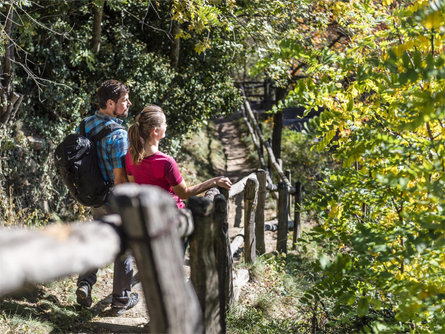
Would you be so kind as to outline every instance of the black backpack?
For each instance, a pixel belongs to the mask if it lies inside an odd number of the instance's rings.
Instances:
[[[124,129],[121,125],[114,123],[107,125],[98,133],[90,138],[86,138],[85,125],[85,118],[80,125],[80,134],[70,134],[58,145],[54,153],[55,165],[58,173],[74,198],[84,206],[99,207],[105,203],[110,192],[112,184],[110,181],[105,181],[99,166],[96,147],[96,143],[112,132],[118,129]]]

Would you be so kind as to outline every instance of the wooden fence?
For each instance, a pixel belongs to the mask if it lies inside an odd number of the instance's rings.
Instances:
[[[260,127],[247,99],[245,97],[242,109],[243,117],[246,124],[257,152],[261,168],[266,171],[266,179],[267,183],[266,187],[275,198],[274,192],[278,191],[278,215],[278,229],[277,250],[283,252],[287,252],[287,235],[289,226],[293,226],[293,246],[295,247],[297,240],[301,234],[301,216],[302,194],[302,182],[298,179],[292,186],[291,179],[291,174],[289,170],[285,171],[282,170],[282,161],[275,158],[270,142],[264,138]],[[291,203],[294,203],[293,220],[288,219],[288,215],[291,215]],[[272,174],[274,174],[278,180],[277,186],[272,180]],[[266,152],[267,159],[263,153]]]
[[[264,232],[265,228],[264,211],[267,192],[274,195],[278,202],[278,228],[277,251],[287,252],[287,237],[289,222],[290,195],[295,196],[294,225],[294,243],[299,235],[299,211],[301,200],[301,183],[297,182],[294,188],[290,182],[290,173],[283,173],[280,164],[275,159],[268,143],[264,139],[247,101],[244,105],[245,118],[259,153],[262,168],[235,183],[230,190],[212,188],[202,197],[189,198],[186,209],[178,210],[170,195],[157,187],[137,185],[132,183],[123,184],[116,187],[110,200],[112,207],[117,214],[107,216],[101,221],[54,225],[42,230],[0,229],[0,296],[16,291],[28,284],[43,283],[66,276],[85,272],[108,265],[121,253],[130,249],[134,255],[150,317],[149,330],[154,333],[226,333],[226,313],[239,294],[240,281],[248,279],[244,271],[233,271],[233,255],[244,246],[244,258],[246,262],[254,262],[257,255],[265,253]],[[228,232],[228,220],[229,200],[243,193],[244,234],[230,240]],[[186,279],[184,269],[183,238],[190,236],[190,281]],[[271,168],[278,175],[280,182],[273,184],[270,176]],[[263,146],[268,154],[268,166],[262,154]]]
[[[256,109],[263,110],[267,110],[271,108],[275,102],[275,88],[271,80],[266,80],[264,81],[245,81],[236,83],[243,91],[244,96],[254,105]]]

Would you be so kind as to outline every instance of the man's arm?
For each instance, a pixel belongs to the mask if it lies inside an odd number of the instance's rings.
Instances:
[[[128,146],[128,139],[126,131],[122,130],[116,130],[113,134],[111,138],[111,142],[108,146],[108,155],[110,163],[113,168],[114,184],[115,185],[128,182],[125,166],[125,156],[127,152]]]
[[[119,184],[128,182],[128,180],[125,168],[123,167],[119,168],[115,168],[113,169],[114,181],[114,185],[118,185]]]

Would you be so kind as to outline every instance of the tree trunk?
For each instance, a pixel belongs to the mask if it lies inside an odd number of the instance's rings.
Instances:
[[[176,69],[179,63],[180,45],[180,39],[175,36],[179,33],[180,27],[178,22],[174,20],[172,23],[172,32],[173,40],[171,43],[170,56],[170,60],[171,66]]]
[[[272,137],[272,150],[276,159],[279,159],[281,156],[281,142],[283,122],[283,118],[282,111],[280,110],[274,114],[274,121]],[[287,88],[277,87],[276,90],[276,103],[285,99],[287,92]]]
[[[264,220],[265,222],[264,212],[266,197],[266,192],[267,176],[265,170],[259,169],[256,174],[257,174],[258,186],[258,193],[257,206],[255,216],[255,229],[256,243],[257,253],[261,255],[265,254],[266,248],[265,250],[264,231]]]
[[[14,45],[11,40],[12,36],[12,28],[14,17],[14,10],[10,3],[6,7],[6,11],[7,15],[5,25],[5,31],[8,36],[8,39],[6,43],[5,53],[4,64],[2,71],[3,78],[1,87],[1,103],[2,107],[0,115],[0,122],[4,124],[9,117],[8,112],[10,103],[9,102],[13,90],[12,83],[12,78],[13,74],[12,67],[12,60],[14,56]]]
[[[101,28],[102,18],[103,14],[104,2],[106,0],[97,0],[93,2],[94,10],[93,8],[94,13],[94,17],[92,35],[92,39],[91,44],[92,52],[96,55],[98,54],[100,50]]]
[[[5,23],[5,31],[8,39],[6,44],[4,60],[4,65],[2,70],[2,74],[3,78],[1,83],[0,90],[1,98],[0,123],[6,123],[9,119],[11,113],[13,109],[13,104],[10,102],[14,95],[13,78],[13,67],[12,62],[14,59],[14,45],[11,39],[12,37],[14,15],[14,11],[13,7],[10,2],[6,8],[7,15]]]

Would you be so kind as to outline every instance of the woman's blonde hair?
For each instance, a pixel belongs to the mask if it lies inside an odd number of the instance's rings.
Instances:
[[[150,135],[153,129],[161,127],[164,121],[164,114],[162,108],[156,105],[148,105],[136,116],[135,123],[131,125],[128,131],[129,145],[129,151],[132,158],[133,164],[139,164],[143,159],[145,154],[144,147],[144,142],[150,139]]]

